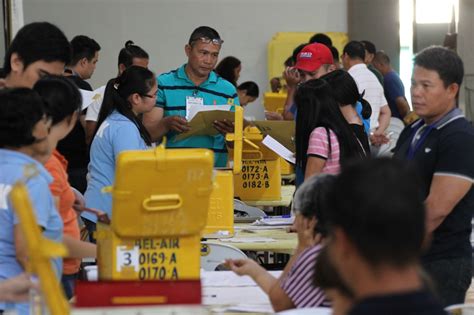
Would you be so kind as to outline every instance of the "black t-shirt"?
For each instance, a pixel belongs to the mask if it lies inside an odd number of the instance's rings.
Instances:
[[[354,124],[350,124],[350,126],[363,148],[366,154],[366,156],[370,156],[370,147],[369,143],[368,136],[363,125]]]
[[[448,117],[442,118],[439,125],[429,132],[425,140],[414,154],[412,161],[419,173],[422,185],[423,198],[428,197],[433,175],[443,175],[460,177],[472,180],[474,176],[474,129],[470,123],[456,111]],[[470,235],[471,231],[471,222],[474,206],[474,192],[472,187],[433,233],[433,238],[430,248],[423,256],[423,260],[427,262],[442,259],[471,257]],[[423,121],[419,120],[404,129],[400,136],[395,149],[394,158],[407,159],[411,142],[414,136],[423,135]],[[419,132],[415,134],[418,127]]]
[[[65,156],[68,162],[68,169],[78,169],[87,168],[89,161],[89,154],[86,142],[86,138],[85,131],[82,125],[79,120],[78,120],[72,131],[62,140],[58,144],[57,148],[60,153]],[[77,76],[73,75],[71,76],[67,76],[68,79],[75,83],[78,88],[86,90],[92,91],[90,84],[85,81]]]
[[[421,290],[419,291],[366,298],[360,301],[349,311],[348,315],[412,315],[447,315],[442,306],[428,291]]]

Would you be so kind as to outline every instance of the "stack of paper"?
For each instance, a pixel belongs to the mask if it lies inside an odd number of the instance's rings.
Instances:
[[[91,91],[80,89],[80,94],[81,92],[83,102],[82,103],[82,110],[83,110],[90,106],[93,102],[103,98],[106,86],[105,85],[100,87],[93,91]]]
[[[269,218],[264,218],[256,221],[250,225],[265,226],[279,226],[292,225],[294,221],[294,217],[267,217]]]
[[[262,143],[281,157],[289,162],[293,164],[296,164],[295,156],[294,153],[289,150],[284,146],[269,135],[268,135],[263,139]]]

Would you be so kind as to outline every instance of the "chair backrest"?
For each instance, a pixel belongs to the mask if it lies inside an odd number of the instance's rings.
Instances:
[[[405,126],[402,120],[398,119],[399,118],[392,117],[390,121],[390,123],[385,132],[385,133],[389,138],[389,143],[385,144],[382,145],[375,154],[377,157],[388,156],[392,156],[393,154],[391,151],[394,149],[399,137]]]
[[[223,263],[227,259],[243,259],[247,258],[246,254],[239,249],[229,245],[223,244],[218,244],[210,242],[201,242],[201,269],[204,269],[206,271],[215,271],[217,267]]]

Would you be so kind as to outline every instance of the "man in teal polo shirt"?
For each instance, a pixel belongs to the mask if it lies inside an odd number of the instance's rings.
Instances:
[[[158,140],[165,135],[167,136],[167,148],[207,148],[213,150],[215,154],[215,166],[222,167],[226,165],[227,159],[224,137],[225,133],[233,132],[233,123],[226,121],[215,121],[214,126],[221,134],[214,136],[195,136],[180,140],[175,139],[176,135],[190,129],[185,118],[187,107],[194,105],[239,105],[238,95],[234,86],[229,82],[217,75],[213,70],[217,62],[220,49],[223,42],[216,30],[206,26],[201,26],[193,31],[185,48],[185,52],[188,58],[188,62],[177,69],[158,76],[158,94],[156,106],[152,111],[144,116],[144,123],[154,139]]]

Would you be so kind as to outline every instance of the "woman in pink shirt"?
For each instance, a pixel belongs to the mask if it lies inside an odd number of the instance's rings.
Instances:
[[[338,174],[342,164],[352,159],[359,159],[365,157],[364,151],[360,143],[357,139],[348,123],[339,109],[339,105],[332,95],[332,91],[327,82],[321,79],[317,79],[308,81],[300,85],[295,95],[295,101],[298,111],[296,122],[296,163],[297,167],[304,171],[304,178],[306,179],[314,175],[323,173],[332,174]]]

